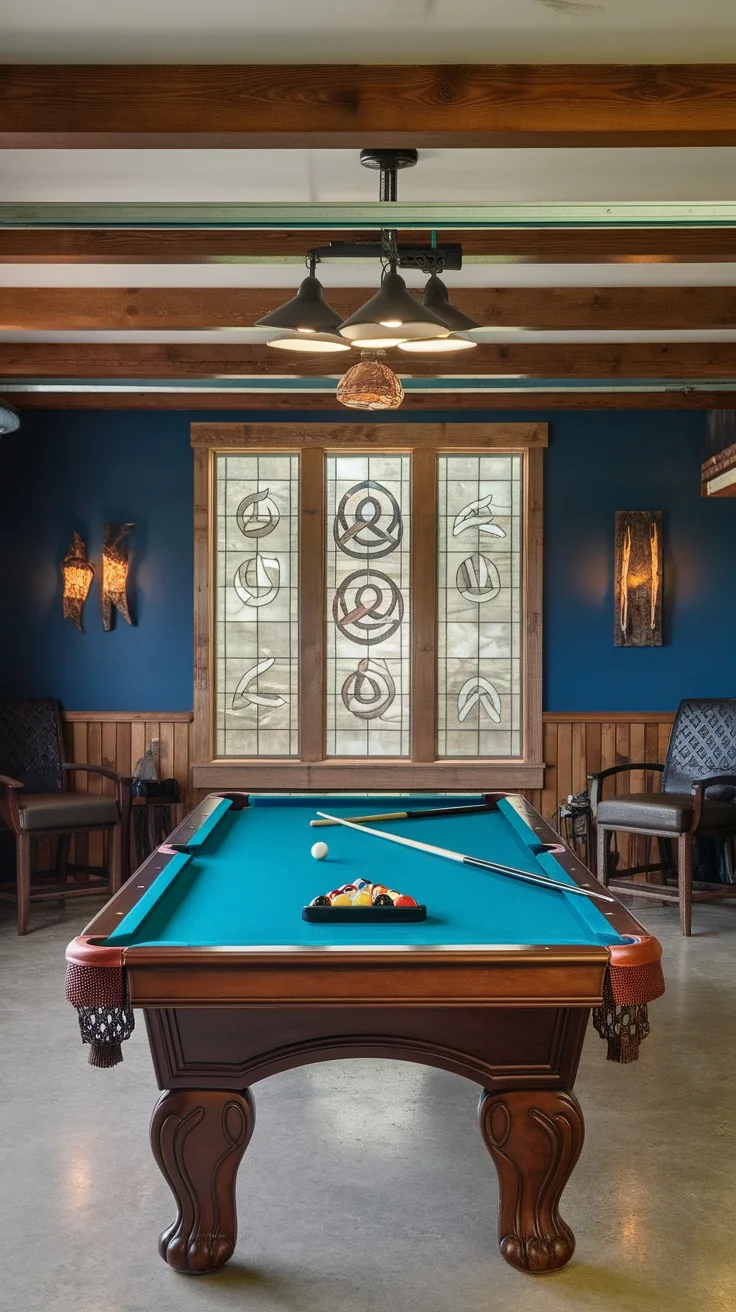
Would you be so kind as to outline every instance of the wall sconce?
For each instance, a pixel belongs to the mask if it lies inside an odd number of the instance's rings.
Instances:
[[[129,564],[127,536],[134,527],[134,523],[105,524],[102,558],[102,611],[103,627],[106,632],[112,630],[113,611],[115,608],[129,625],[134,624],[129,610],[126,590]]]
[[[72,619],[79,630],[83,632],[83,610],[91,585],[94,573],[94,569],[87,558],[85,543],[79,533],[74,531],[68,550],[61,566],[63,577],[63,614],[65,619]]]
[[[616,646],[641,647],[662,646],[662,511],[616,511],[615,516],[615,609],[614,640]]]

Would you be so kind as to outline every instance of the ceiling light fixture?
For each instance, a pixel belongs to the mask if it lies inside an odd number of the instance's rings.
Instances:
[[[440,339],[399,342],[400,349],[413,352],[420,351],[458,351],[477,347],[477,342],[469,337],[468,333],[481,326],[450,303],[447,286],[437,274],[432,274],[428,280],[423,294],[422,303],[444,322],[449,331],[449,336]]]
[[[284,333],[268,341],[267,345],[273,348],[290,351],[336,353],[350,350],[350,343],[336,334],[312,332],[303,329]]]
[[[316,257],[311,254],[307,258],[309,274],[302,282],[294,297],[256,321],[255,326],[282,330],[278,336],[268,341],[267,345],[286,350],[305,351],[340,351],[346,346],[337,335],[335,331],[342,321],[340,314],[331,308],[324,298],[324,288],[315,275]]]
[[[398,408],[405,397],[401,381],[395,373],[379,358],[384,352],[378,351],[365,354],[363,359],[349,369],[338,384],[336,395],[338,402],[350,408],[373,410],[389,410]]]
[[[449,330],[438,315],[424,306],[408,291],[405,281],[397,271],[395,260],[391,259],[384,269],[379,292],[340,325],[339,334],[357,347],[390,347],[398,345],[407,340],[444,337],[449,336]]]
[[[473,348],[477,344],[468,334],[480,326],[451,304],[440,271],[462,268],[462,247],[458,244],[438,245],[433,232],[430,246],[399,245],[397,229],[388,226],[380,232],[380,242],[331,242],[328,246],[312,249],[306,255],[309,271],[295,297],[257,321],[256,326],[277,330],[267,344],[277,349],[307,352],[335,352],[353,347],[365,350],[399,347],[405,351],[454,352]],[[344,321],[325,301],[323,287],[315,274],[316,264],[324,259],[379,258],[382,266],[380,290]],[[373,356],[363,371],[359,365],[350,370],[338,389],[338,400],[356,408],[397,408],[404,396],[399,377]],[[397,200],[397,171],[417,164],[418,152],[410,149],[374,149],[361,151],[360,164],[380,172],[379,200],[389,206]],[[409,291],[398,267],[421,269],[428,278],[421,301]]]

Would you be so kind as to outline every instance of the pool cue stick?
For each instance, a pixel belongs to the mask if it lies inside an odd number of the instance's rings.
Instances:
[[[484,812],[494,809],[486,803],[476,803],[467,805],[442,807],[420,810],[411,810],[357,817],[347,817],[350,822],[356,824],[364,824],[376,821],[387,821],[412,819]],[[340,823],[335,819],[320,818],[310,820],[310,827],[326,827]]]
[[[591,890],[585,889],[575,884],[568,884],[518,869],[466,855],[447,849],[383,831],[375,829],[324,813],[318,812],[319,816],[340,825],[412,848],[462,864],[491,871],[525,882],[531,883],[565,893],[570,893],[609,902],[615,902],[616,898]]]

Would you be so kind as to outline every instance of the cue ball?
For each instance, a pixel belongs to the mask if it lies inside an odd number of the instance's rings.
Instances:
[[[323,842],[316,842],[311,848],[311,854],[314,859],[321,860],[327,856],[329,850],[327,844]]]

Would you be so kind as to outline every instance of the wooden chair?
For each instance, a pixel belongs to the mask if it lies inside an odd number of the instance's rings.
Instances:
[[[130,781],[105,767],[65,762],[59,706],[53,699],[0,699],[0,823],[15,835],[16,849],[18,934],[26,934],[31,902],[117,891],[128,872],[130,815]],[[102,830],[107,836],[107,869],[69,861],[71,838]],[[32,840],[56,838],[57,848],[54,884],[32,889]],[[115,796],[69,791],[70,774],[82,770],[114,781]],[[13,894],[0,893],[6,899]]]
[[[679,902],[682,934],[690,936],[692,901],[736,896],[736,885],[699,882],[693,890],[693,844],[696,837],[736,837],[736,699],[701,699],[681,701],[674,723],[664,764],[638,763],[615,766],[590,776],[591,805],[597,828],[597,874],[600,881],[630,895]],[[610,869],[610,839],[615,831],[658,838],[661,864],[636,866],[620,872]],[[662,772],[662,791],[602,798],[603,780],[634,770]],[[665,879],[674,874],[670,843],[677,842],[677,884],[633,882],[632,875],[662,871]]]

